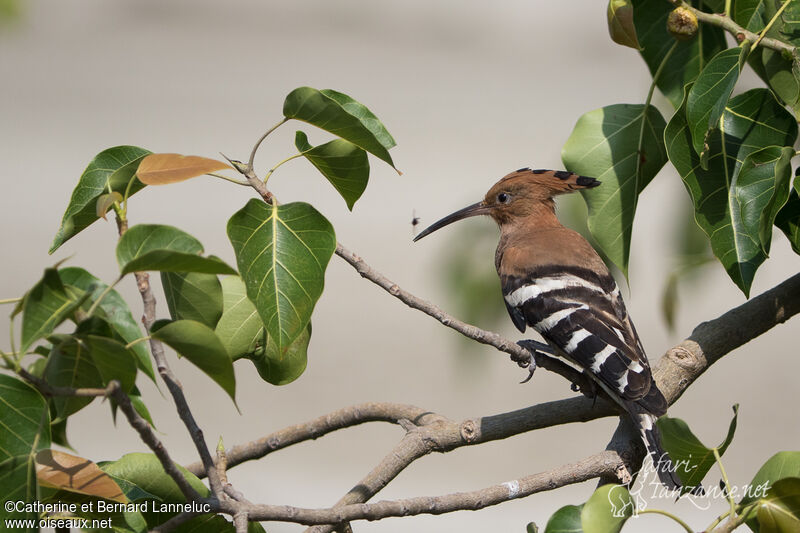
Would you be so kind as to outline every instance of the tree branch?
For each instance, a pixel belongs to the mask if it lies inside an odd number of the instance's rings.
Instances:
[[[217,470],[204,438],[203,433],[196,422],[183,392],[181,384],[168,365],[163,346],[161,342],[151,337],[149,342],[152,355],[156,363],[159,374],[166,385],[175,403],[178,414],[186,427],[201,459],[209,479],[209,483],[212,493],[217,498],[221,498],[223,493],[222,486]],[[136,283],[142,299],[144,310],[142,318],[142,323],[149,334],[156,317],[156,301],[149,282],[149,274],[142,272],[134,272]],[[127,230],[127,220],[117,217],[118,232],[121,237]]]
[[[389,421],[407,428],[407,433],[393,450],[331,509],[305,509],[288,506],[261,505],[221,498],[212,503],[215,510],[239,518],[244,514],[251,520],[276,520],[322,526],[312,531],[329,531],[335,526],[359,519],[375,520],[387,517],[426,513],[437,514],[464,509],[475,509],[592,478],[628,482],[644,454],[631,446],[630,429],[622,421],[605,451],[573,464],[510,482],[467,493],[366,504],[366,502],[416,459],[434,451],[445,452],[461,446],[478,444],[553,425],[589,420],[618,413],[611,404],[601,399],[596,402],[580,397],[541,404],[512,412],[455,423],[415,407],[390,404],[367,404],[337,411],[304,424],[293,426],[248,444],[235,447],[227,454],[229,467],[265,455],[278,449],[346,427],[370,421]],[[711,321],[699,324],[685,341],[667,351],[654,368],[654,378],[670,404],[674,403],[692,382],[711,365],[729,352],[800,312],[800,273],[772,289]],[[498,334],[483,330],[452,317],[436,306],[404,290],[337,242],[336,252],[363,277],[373,282],[410,307],[419,310],[472,339],[507,353],[521,366],[530,365],[531,353]],[[241,163],[237,168],[269,204],[273,196],[250,169]],[[572,368],[562,364],[556,371],[572,380],[576,379]],[[534,351],[535,361],[545,366],[556,360]],[[411,411],[412,417],[399,417],[398,411]],[[201,475],[200,465],[194,464],[189,469]],[[716,24],[732,22],[727,16]],[[763,40],[764,47],[774,44]]]
[[[115,379],[109,386],[109,394],[117,403],[120,409],[124,413],[130,424],[139,434],[143,442],[152,450],[161,463],[165,471],[176,483],[187,501],[199,500],[200,496],[189,483],[171,459],[168,452],[159,439],[148,422],[138,414],[132,405],[128,396],[121,389],[119,383]]]
[[[366,404],[336,411],[305,424],[296,425],[248,444],[235,447],[228,454],[229,466],[253,459],[298,442],[315,438],[332,431],[370,421],[386,421],[398,423],[403,419],[416,420],[418,435],[424,435],[427,447],[420,448],[418,443],[409,445],[413,432],[409,432],[401,444],[340,501],[344,508],[369,499],[413,460],[432,451],[448,451],[461,446],[478,444],[554,425],[589,420],[618,413],[614,406],[601,399],[594,403],[583,396],[536,405],[508,413],[463,421],[457,424],[418,408],[391,404]],[[698,325],[686,340],[669,350],[655,365],[654,377],[670,404],[675,402],[691,383],[711,365],[726,354],[800,312],[800,273],[713,320]],[[358,257],[339,246],[336,251],[360,273],[412,307],[423,311],[450,327],[504,351],[515,345],[493,333],[486,332],[452,318],[438,308],[406,292],[371,268]],[[630,437],[622,439],[620,431],[627,431],[623,425],[617,430],[607,452],[617,454],[619,460],[613,473],[603,473],[601,478],[626,480],[644,455],[634,450],[620,450],[621,443],[631,442]],[[399,450],[405,452],[397,463],[390,460]],[[259,515],[252,515],[255,519],[266,520]],[[190,469],[196,471],[199,465],[191,465]],[[432,416],[428,421],[419,415]]]
[[[217,509],[228,514],[246,512],[250,520],[261,521],[282,521],[312,525],[338,524],[360,519],[373,520],[422,514],[442,514],[458,510],[476,510],[558,487],[578,483],[601,476],[611,475],[619,469],[621,462],[616,452],[603,451],[578,462],[564,465],[551,471],[539,473],[476,490],[431,497],[420,497],[391,501],[383,501],[370,504],[354,504],[328,509],[313,509],[273,505],[246,505],[228,501],[219,503]]]
[[[742,43],[745,39],[755,44],[759,39],[759,35],[748,30],[737,24],[735,21],[725,14],[708,13],[696,8],[692,6],[684,0],[668,0],[677,7],[682,7],[690,11],[696,16],[698,21],[721,28],[733,35],[737,42]],[[787,52],[798,58],[798,48],[780,40],[768,37],[761,37],[759,42],[760,46],[772,49],[781,52]]]

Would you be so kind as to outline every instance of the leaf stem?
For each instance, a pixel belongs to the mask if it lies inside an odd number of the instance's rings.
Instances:
[[[731,515],[731,511],[729,510],[717,517],[705,530],[705,531],[709,532],[713,531],[714,528],[727,517]]]
[[[650,86],[648,94],[645,102],[645,106],[648,107],[650,105],[656,84],[658,80],[665,67],[667,62],[677,47],[679,41],[675,41],[665,55],[656,71],[653,76],[653,81]]]
[[[287,162],[297,158],[301,157],[305,154],[301,152],[302,153],[295,154],[291,156],[286,158],[279,162],[268,171],[262,182],[266,184],[268,180],[275,170]]]
[[[253,169],[253,167],[255,156],[261,144],[266,138],[270,134],[280,126],[289,120],[288,116],[283,118],[283,119],[268,130],[261,136],[255,144],[252,150],[248,161],[247,168],[251,170]]]
[[[726,0],[725,3],[724,11],[724,15],[729,17],[730,16],[732,0]]]
[[[91,316],[94,312],[104,297],[113,290],[114,286],[122,280],[124,276],[122,275],[115,280],[113,284],[107,286],[104,290],[94,302],[87,312],[87,316]]]
[[[652,99],[657,82],[669,59],[677,47],[678,42],[677,39],[664,56],[655,73],[647,95],[642,113],[636,156],[633,209],[635,211],[640,189],[640,184],[642,169],[642,153],[644,138],[645,126],[647,122],[647,115]]]
[[[730,505],[730,515],[732,520],[736,515],[736,503],[733,497],[730,484],[718,450],[715,446],[712,450],[716,461],[719,467],[720,471],[725,487],[727,495]]]
[[[135,340],[129,343],[125,346],[125,349],[129,349],[134,346],[142,342],[143,342],[151,340],[151,336],[146,336]]]
[[[646,509],[638,511],[638,514],[644,514],[648,513],[655,514],[659,514],[670,518],[681,526],[688,533],[694,533],[694,530],[680,518],[670,512],[659,509]]]
[[[757,39],[751,48],[751,52],[755,49],[765,36],[766,34],[771,28],[778,18],[780,16],[791,1],[792,0],[785,0],[784,2],[772,18],[765,27],[760,33]],[[731,0],[726,0],[729,2]]]
[[[239,180],[230,177],[215,173],[210,172],[206,174],[206,175],[221,179],[237,184],[237,185],[250,186],[248,182],[243,180]]]
[[[15,370],[19,368],[19,364],[11,358],[11,354],[9,354],[4,351],[0,350],[0,355],[4,361],[7,369]]]
[[[132,185],[137,178],[136,174],[133,175],[129,181],[126,187],[125,192],[123,196],[123,205],[121,209],[117,209],[115,202],[115,212],[120,219],[120,220],[125,221],[127,218],[127,214],[128,200],[132,186]]]
[[[5,304],[9,304],[16,303],[22,300],[22,297],[18,297],[16,298],[0,299],[0,305]]]

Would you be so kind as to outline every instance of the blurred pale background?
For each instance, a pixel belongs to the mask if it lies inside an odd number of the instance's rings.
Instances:
[[[281,201],[310,200],[334,223],[340,241],[406,289],[452,310],[454,293],[442,284],[443,257],[457,231],[446,230],[413,246],[410,240],[412,209],[426,223],[478,199],[498,177],[521,166],[560,168],[560,149],[580,114],[607,104],[643,102],[651,78],[635,51],[612,44],[605,30],[605,2],[341,1],[82,1],[24,3],[21,17],[0,27],[0,215],[3,254],[0,298],[19,296],[40,277],[43,267],[65,258],[108,281],[116,275],[113,223],[98,223],[49,257],[47,251],[75,183],[88,161],[105,147],[130,143],[156,151],[245,158],[258,135],[279,119],[284,95],[301,84],[344,91],[367,104],[386,124],[399,143],[392,153],[403,177],[374,159],[370,185],[353,213],[307,162],[299,160],[282,167],[270,181]],[[279,388],[261,382],[248,363],[237,365],[239,413],[218,387],[183,361],[173,363],[211,445],[222,435],[229,446],[348,405],[369,400],[411,403],[456,419],[497,413],[572,394],[564,380],[541,370],[528,385],[516,384],[526,374],[493,348],[481,347],[467,359],[457,335],[393,299],[334,257],[315,313],[308,371],[295,383]],[[778,450],[797,449],[800,429],[795,401],[798,370],[795,319],[718,362],[670,411],[685,420],[709,446],[722,440],[734,403],[741,402],[739,431],[724,460],[734,484],[747,484],[762,461]],[[745,301],[716,262],[701,285],[683,286],[676,333],[668,333],[658,308],[662,283],[674,262],[670,249],[686,193],[676,173],[666,168],[643,195],[635,226],[628,305],[652,360],[690,333],[693,326]],[[328,507],[369,471],[402,435],[397,427],[372,423],[291,448],[232,470],[229,477],[253,502]],[[617,421],[605,420],[537,432],[418,461],[376,498],[389,499],[472,490],[575,461],[604,447]],[[131,222],[173,223],[200,238],[208,251],[234,262],[224,229],[228,216],[253,195],[248,191],[207,177],[174,186],[146,189],[132,200]],[[531,519],[542,525],[559,506],[585,501],[595,484],[585,483],[483,510],[355,524],[356,531],[522,531]],[[74,417],[67,435],[78,453],[97,461],[147,449],[123,420],[114,428],[106,405],[97,402]],[[194,451],[169,402],[145,381],[139,381],[157,426],[176,461],[194,462]],[[778,231],[771,258],[759,270],[752,292],[756,295],[797,271],[799,261]],[[294,124],[288,124],[271,137],[257,160],[259,173],[293,152]],[[625,531],[673,531],[666,519],[650,515],[629,523]],[[685,503],[677,510],[699,529],[726,507],[718,501],[715,509],[702,514]],[[120,286],[137,316],[142,309],[131,279]],[[473,259],[491,268],[494,247],[474,250]],[[266,524],[272,532],[299,532],[300,526]],[[519,338],[510,321],[503,321],[501,333]],[[305,126],[315,144],[328,137]],[[1,327],[0,342],[8,347],[7,327]],[[492,222],[472,220],[472,229]]]

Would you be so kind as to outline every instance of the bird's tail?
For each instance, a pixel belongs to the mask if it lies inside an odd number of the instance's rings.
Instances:
[[[661,437],[656,424],[657,417],[640,406],[633,402],[626,402],[627,409],[640,432],[640,433],[659,479],[669,490],[681,489],[683,485],[677,474],[675,465],[669,455],[663,448],[661,444]]]

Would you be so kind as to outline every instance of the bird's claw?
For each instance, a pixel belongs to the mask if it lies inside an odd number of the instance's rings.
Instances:
[[[520,382],[520,384],[522,384],[526,383],[531,380],[533,376],[536,369],[536,364],[532,356],[530,365],[528,367],[529,374],[528,375],[525,379]]]
[[[549,349],[549,346],[532,340],[523,340],[516,342],[519,346],[529,351],[530,355],[531,355],[530,362],[527,366],[529,372],[528,376],[519,384],[524,384],[531,380],[537,367],[535,359],[537,351],[541,351],[542,346]]]

